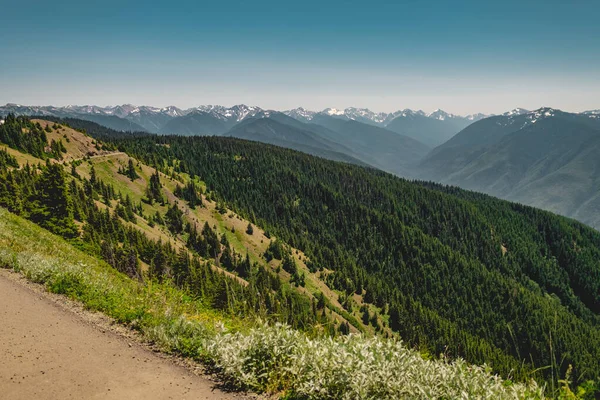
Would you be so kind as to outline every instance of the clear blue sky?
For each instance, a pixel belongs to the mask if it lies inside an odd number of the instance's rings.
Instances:
[[[91,104],[105,105],[125,103],[187,107],[203,104],[251,104],[267,108],[284,109],[301,106],[311,109],[354,106],[386,111],[408,108],[430,110],[441,108],[454,113],[498,113],[514,107],[536,108],[547,105],[571,111],[600,108],[600,1],[378,1],[217,1],[136,1],[35,1],[0,0],[0,103],[11,102],[42,105]]]

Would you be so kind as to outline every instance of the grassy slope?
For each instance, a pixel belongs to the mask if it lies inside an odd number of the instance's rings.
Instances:
[[[152,205],[142,202],[151,175],[155,172],[154,168],[133,159],[140,178],[132,181],[124,175],[118,173],[119,167],[126,168],[130,157],[126,154],[116,151],[112,152],[99,149],[96,140],[72,128],[58,124],[59,129],[53,129],[54,122],[34,119],[45,129],[48,125],[53,130],[47,133],[48,141],[61,139],[67,150],[60,162],[66,165],[75,160],[84,160],[76,169],[77,173],[84,178],[89,178],[92,164],[98,177],[107,184],[112,184],[117,191],[130,196],[134,203],[141,202],[145,215],[152,215],[157,211],[163,216],[168,208],[157,203]],[[197,225],[199,231],[206,221],[220,235],[226,235],[233,250],[242,255],[248,254],[251,260],[267,267],[274,272],[279,270],[278,274],[283,282],[290,282],[291,275],[279,267],[282,261],[274,260],[267,264],[262,256],[269,244],[276,237],[266,238],[265,231],[253,224],[254,232],[249,236],[246,231],[249,221],[229,210],[223,214],[217,212],[217,204],[203,196],[204,206],[191,210],[184,201],[177,199],[173,193],[177,185],[184,186],[191,178],[186,174],[160,174],[163,193],[170,203],[177,201],[186,221]],[[363,303],[359,297],[351,317],[348,317],[338,300],[341,293],[331,290],[322,279],[322,272],[311,273],[306,266],[307,257],[299,250],[291,248],[292,254],[299,269],[305,274],[307,286],[295,288],[301,293],[313,299],[320,291],[326,298],[330,316],[339,324],[348,320],[352,332],[375,333],[373,327],[362,325],[360,307]],[[164,226],[155,225],[151,228],[146,220],[138,216],[137,223],[132,225],[154,240],[160,240],[164,243],[170,242],[175,249],[185,248],[185,237],[172,235]],[[9,148],[9,153],[14,155],[22,166],[27,162],[31,164],[44,163],[45,161]],[[204,191],[206,185],[202,181],[195,180]],[[221,272],[231,276],[236,275],[219,268]],[[113,201],[110,208],[113,212],[117,201]],[[392,335],[392,331],[386,328],[385,333]],[[96,202],[101,207],[107,207],[104,203]]]
[[[32,281],[43,284],[52,292],[64,294],[83,303],[89,309],[101,311],[121,322],[140,330],[145,336],[168,351],[176,352],[217,366],[224,376],[239,386],[288,394],[288,398],[456,398],[460,397],[513,398],[541,398],[542,393],[535,385],[528,387],[503,381],[481,368],[470,366],[459,360],[453,363],[425,360],[397,342],[353,336],[332,340],[328,338],[311,338],[281,325],[270,327],[218,313],[167,284],[148,283],[144,285],[130,279],[98,260],[81,252],[62,239],[0,207],[0,266],[20,272]]]
[[[263,230],[253,224],[254,230],[253,235],[248,235],[245,230],[250,222],[229,210],[225,214],[218,213],[216,202],[207,200],[206,196],[203,196],[204,207],[198,207],[192,211],[183,201],[179,200],[174,196],[173,192],[178,184],[183,186],[190,178],[184,174],[176,174],[175,178],[161,173],[161,181],[166,198],[172,203],[177,202],[184,213],[184,217],[188,222],[197,224],[199,231],[206,221],[211,227],[215,227],[218,234],[227,236],[232,248],[238,253],[244,255],[248,253],[252,262],[257,262],[268,267],[275,272],[282,261],[274,260],[267,264],[262,256],[269,244],[274,238],[268,239]],[[128,194],[135,203],[141,202],[150,177],[154,173],[154,169],[144,164],[134,161],[140,178],[132,182],[129,178],[118,173],[119,166],[125,168],[130,157],[122,153],[115,153],[92,158],[87,162],[77,167],[77,172],[82,176],[88,178],[93,164],[97,175],[104,182],[111,184],[124,195]],[[338,301],[339,294],[332,290],[319,278],[320,274],[310,272],[305,263],[307,258],[302,251],[292,248],[293,256],[299,268],[306,275],[306,287],[296,289],[311,298],[319,292],[323,292],[331,305],[330,310],[338,323],[346,320],[335,311],[344,309]],[[139,217],[136,227],[155,240],[160,239],[164,242],[170,242],[176,248],[186,247],[182,237],[175,237],[164,227],[156,226],[150,227],[144,219]],[[157,203],[151,204],[141,203],[147,216],[158,211],[163,215],[168,208]],[[279,276],[285,282],[290,282],[290,274],[280,269]],[[354,316],[356,321],[360,321],[359,303]],[[360,324],[360,329],[367,332],[373,329]],[[351,327],[352,331],[358,331],[355,327]],[[204,183],[200,181],[200,186],[205,187]]]

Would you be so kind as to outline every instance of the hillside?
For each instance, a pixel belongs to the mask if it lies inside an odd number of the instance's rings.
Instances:
[[[9,118],[0,128],[0,135],[20,152],[36,158],[39,163],[21,164],[7,153],[0,153],[0,205],[69,240],[63,241],[36,226],[0,209],[0,241],[4,244],[0,256],[0,265],[21,271],[32,280],[46,284],[49,289],[70,296],[123,322],[139,328],[144,334],[167,349],[204,360],[209,359],[239,386],[268,391],[288,390],[300,398],[317,398],[317,393],[356,398],[408,396],[423,387],[427,375],[449,382],[443,387],[426,389],[435,397],[453,397],[464,391],[474,395],[493,392],[504,398],[538,388],[506,383],[476,367],[468,367],[460,359],[454,363],[428,361],[393,340],[367,339],[371,335],[395,337],[384,307],[371,303],[368,295],[352,294],[333,284],[338,273],[316,262],[300,250],[231,211],[199,176],[187,173],[187,162],[156,158],[154,152],[147,153],[156,169],[114,149],[114,144],[91,140],[80,132],[58,123]],[[286,366],[301,371],[292,380],[278,381],[283,365],[265,363],[260,357],[253,368],[247,361],[258,343],[276,353],[281,342],[294,351],[286,351]],[[330,363],[334,359],[350,360],[348,373],[354,384],[339,386],[337,370],[342,366]],[[80,153],[69,154],[69,149],[52,150],[46,135],[58,135]],[[283,326],[266,327],[255,321],[259,319],[284,323],[310,333],[310,339],[302,333]],[[375,356],[369,364],[357,362],[367,348]],[[316,377],[329,377],[332,386],[315,387]],[[234,163],[247,164],[244,154],[231,154]],[[381,378],[392,369],[395,378],[383,386]],[[346,333],[363,331],[367,337],[345,337]],[[374,380],[367,382],[355,378],[368,372]],[[225,333],[218,326],[224,322],[235,329]],[[169,151],[172,145],[166,143],[153,148]],[[314,348],[326,350],[334,358],[315,352]],[[406,374],[418,368],[422,377]],[[273,373],[264,381],[264,368]],[[103,154],[88,155],[101,148]],[[85,143],[87,150],[75,145]],[[314,157],[316,163],[326,162]]]
[[[224,135],[271,144],[300,151],[317,156],[337,161],[349,162],[360,165],[368,165],[357,158],[353,151],[342,145],[329,140],[323,137],[311,130],[306,126],[295,126],[288,123],[290,121],[280,122],[274,117],[267,117],[265,118],[247,119],[233,127],[233,128]]]
[[[71,174],[62,178],[70,190],[79,193],[77,200],[70,198],[76,225],[52,219],[44,221],[47,217],[35,209],[40,203],[33,192],[29,195],[34,201],[30,204],[14,197],[12,182],[22,174],[36,174],[36,168],[9,172],[8,186],[0,185],[0,203],[13,211],[33,218],[49,229],[71,236],[77,236],[77,230],[96,247],[97,254],[111,257],[114,266],[137,277],[142,273],[171,275],[181,251],[199,255],[224,275],[234,279],[244,287],[248,286],[249,270],[258,269],[282,297],[272,300],[271,311],[264,310],[260,313],[308,330],[316,320],[329,321],[327,329],[334,333],[343,324],[343,329],[368,332],[372,329],[360,323],[360,312],[348,313],[342,310],[337,294],[319,279],[321,271],[308,271],[304,254],[277,239],[212,199],[203,182],[179,171],[180,165],[155,164],[161,168],[151,167],[132,158],[108,144],[100,142],[69,126],[51,121],[22,119],[7,120],[7,124],[0,127],[0,134],[12,125],[20,127],[13,132],[37,133],[45,136],[45,142],[37,145],[39,149],[34,157],[28,148],[16,149],[4,146],[7,155],[15,157],[18,164],[36,166],[47,162],[63,165]],[[115,235],[133,235],[136,241],[147,242],[134,249],[140,254],[140,265],[129,265],[122,250],[103,248],[98,240]],[[102,225],[109,219],[108,213],[118,218],[121,233],[103,231]],[[146,250],[147,246],[164,249],[167,264],[158,268],[154,251]],[[46,153],[47,142],[60,141],[65,147],[58,155]],[[319,309],[309,310],[320,295],[326,299]],[[96,133],[111,132],[85,123],[80,125],[93,128]],[[284,312],[277,303],[284,300],[287,304],[288,312]],[[278,254],[267,259],[265,254],[274,251]],[[112,252],[121,253],[117,258]],[[308,316],[317,312],[320,316]],[[15,190],[30,191],[24,188]]]
[[[26,119],[7,120],[0,133],[24,154],[36,154],[42,165],[16,168],[18,161],[0,155],[3,182],[0,186],[0,204],[67,238],[136,280],[169,280],[212,307],[232,315],[253,316],[286,323],[298,329],[336,336],[359,331],[383,337],[398,337],[423,353],[462,357],[475,364],[489,364],[499,374],[521,381],[533,376],[542,381],[566,375],[570,364],[577,384],[597,377],[600,342],[600,281],[596,280],[600,255],[600,234],[582,225],[548,213],[453,188],[412,183],[379,171],[329,161],[273,146],[231,138],[176,137],[130,137],[119,133],[113,142],[90,144],[107,152],[70,163],[70,176],[61,169],[68,151],[53,152],[42,135],[66,132],[68,128],[52,124],[48,128]],[[69,129],[71,143],[83,133]]]
[[[417,140],[395,133],[383,128],[366,124],[352,120],[346,120],[330,116],[316,115],[312,120],[313,126],[318,125],[328,129],[322,131],[322,135],[330,140],[343,144],[348,147],[365,162],[385,171],[407,177],[413,175],[413,167],[429,152],[430,148]]]
[[[534,206],[574,218],[600,229],[600,198],[597,191],[600,181],[600,123],[593,115],[566,113],[551,109],[541,109],[519,115],[508,115],[493,117],[474,123],[443,145],[433,150],[420,164],[420,177],[483,192],[503,198]]]
[[[550,379],[553,374],[564,375],[570,363],[581,379],[595,379],[599,370],[600,348],[600,284],[597,261],[600,257],[600,234],[576,222],[534,209],[455,189],[408,182],[385,173],[318,159],[291,151],[235,139],[165,137],[118,141],[120,147],[143,159],[181,160],[189,172],[199,176],[216,196],[242,215],[248,216],[306,254],[313,270],[330,269],[325,281],[331,288],[345,294],[340,302],[349,310],[354,308],[343,299],[360,299],[375,307],[361,315],[366,324],[373,316],[386,322],[369,323],[377,329],[388,326],[407,342],[433,354],[460,355],[475,363],[487,363],[501,373],[522,378],[533,374],[541,379]]]
[[[525,385],[502,380],[479,367],[469,365],[461,360],[451,363],[427,360],[398,342],[355,336],[336,338],[308,336],[281,325],[270,327],[248,318],[240,318],[208,308],[201,297],[190,298],[189,292],[174,288],[169,283],[137,282],[120,273],[104,262],[77,249],[62,239],[11,213],[0,207],[0,267],[19,273],[53,293],[66,296],[92,311],[100,311],[110,319],[96,313],[82,324],[77,316],[64,314],[65,298],[55,298],[60,305],[47,303],[44,294],[28,292],[5,281],[6,272],[0,271],[1,301],[4,315],[10,319],[1,331],[4,346],[8,346],[7,359],[0,368],[12,377],[2,392],[10,397],[58,397],[66,392],[86,397],[96,393],[100,396],[159,398],[177,395],[228,398],[241,398],[240,393],[231,393],[232,389],[251,389],[291,399],[351,398],[355,399],[416,397],[425,392],[432,398],[454,398],[458,396],[493,396],[498,399],[541,398],[545,390],[532,383]],[[218,369],[223,382],[208,382],[184,372],[164,358],[139,349],[136,339],[151,344],[152,349],[187,357],[186,366],[197,371],[205,363],[213,370]],[[151,383],[139,384],[151,374]],[[228,393],[219,392],[224,383]],[[93,329],[99,320],[101,330]]]

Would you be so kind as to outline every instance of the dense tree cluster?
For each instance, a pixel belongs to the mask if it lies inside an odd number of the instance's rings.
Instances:
[[[0,168],[4,168],[9,167],[17,168],[19,166],[18,162],[15,157],[14,157],[8,153],[6,149],[0,149]]]
[[[150,177],[149,183],[146,192],[146,196],[149,203],[157,202],[164,205],[164,200],[160,178],[158,170],[157,169]]]
[[[39,123],[35,123],[23,116],[15,117],[12,113],[5,117],[5,123],[0,126],[0,142],[25,153],[31,154],[39,158],[43,159],[47,158],[46,149],[48,145],[46,133]]]
[[[150,137],[116,141],[120,148],[148,162],[159,160],[171,165],[177,160],[185,164],[189,173],[199,176],[216,199],[307,254],[312,270],[326,268],[335,272],[327,275],[327,284],[349,295],[356,293],[388,315],[390,326],[407,342],[431,353],[462,356],[475,363],[487,363],[506,376],[524,378],[532,375],[542,379],[564,375],[570,363],[578,380],[598,378],[600,365],[600,233],[574,221],[528,207],[426,182],[410,182],[379,171],[324,160],[281,148],[229,138],[187,137]],[[274,259],[278,249],[270,247],[265,257]]]
[[[128,163],[126,168],[119,167],[119,168],[118,172],[128,177],[131,181],[135,181],[135,180],[140,178],[140,177],[136,170],[132,159],[128,159]]]
[[[175,195],[180,198],[187,201],[190,208],[194,208],[202,205],[202,198],[200,194],[199,195],[199,190],[197,186],[193,181],[189,181],[183,188],[179,184],[176,188],[174,192]]]

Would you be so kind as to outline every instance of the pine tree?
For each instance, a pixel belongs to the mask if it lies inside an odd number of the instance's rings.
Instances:
[[[75,162],[72,162],[71,165],[71,175],[76,178],[79,179],[80,177],[76,169],[76,167]]]
[[[164,205],[164,199],[162,193],[162,188],[159,175],[158,170],[154,170],[156,172],[151,175],[148,186],[146,191],[146,195],[152,205],[152,201],[156,201]]]
[[[174,234],[178,234],[182,233],[183,229],[183,213],[176,204],[170,206],[165,215],[165,222],[168,229]]]
[[[250,277],[251,273],[251,264],[248,252],[247,253],[245,259],[241,262],[239,267],[238,270],[240,277],[247,279]]]
[[[90,170],[90,180],[89,180],[93,188],[96,188],[97,182],[97,178],[95,169],[93,163]]]
[[[133,161],[134,160],[130,159],[128,161],[128,166],[126,171],[126,175],[133,181],[141,177],[137,174],[137,173],[134,166]]]
[[[77,234],[77,229],[74,223],[73,218],[72,202],[68,192],[66,177],[63,168],[60,164],[55,164],[47,162],[39,181],[39,194],[30,200],[34,207],[31,213],[31,219],[52,231],[67,237],[75,237]]]

